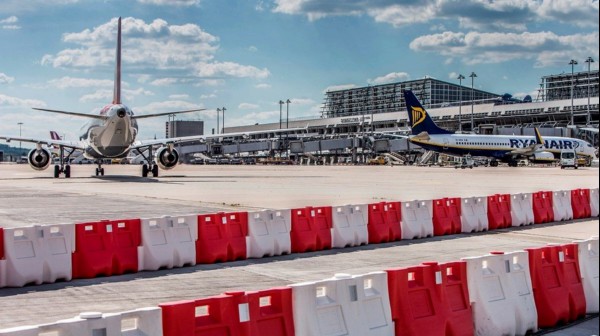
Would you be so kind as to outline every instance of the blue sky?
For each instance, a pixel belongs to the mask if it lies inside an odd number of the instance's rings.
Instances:
[[[451,82],[460,74],[476,73],[475,88],[498,93],[507,92],[520,97],[530,93],[534,98],[542,76],[571,71],[570,59],[579,60],[575,71],[587,71],[586,57],[595,58],[591,69],[598,69],[599,43],[598,22],[599,2],[584,0],[515,0],[495,1],[473,0],[345,0],[145,0],[113,1],[71,0],[0,0],[0,135],[18,135],[21,121],[23,136],[47,138],[49,130],[55,130],[72,140],[78,137],[83,119],[32,111],[29,107],[43,107],[94,114],[111,101],[117,16],[123,16],[123,101],[138,114],[195,108],[207,108],[203,112],[179,118],[205,120],[205,132],[216,126],[216,107],[226,107],[226,125],[239,125],[279,121],[279,100],[291,99],[290,117],[318,116],[326,89],[417,79],[428,76]],[[166,118],[144,119],[140,124],[140,138],[163,137]],[[470,85],[469,77],[463,84]]]

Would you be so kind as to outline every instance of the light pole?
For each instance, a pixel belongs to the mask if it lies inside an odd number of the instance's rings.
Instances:
[[[594,61],[592,57],[588,57],[585,62],[588,64],[587,84],[587,92],[588,98],[587,111],[586,126],[589,126],[591,123],[590,104],[590,75],[591,65]]]
[[[19,122],[17,123],[19,127],[19,137],[23,136],[22,135],[22,128],[23,122]],[[23,155],[22,154],[22,143],[23,142],[19,141],[19,156]]]
[[[577,65],[578,63],[577,61],[572,59],[569,63],[572,67],[571,82],[571,100],[570,121],[570,125],[574,125],[574,121],[573,104],[574,84],[574,65]]]
[[[457,79],[459,80],[459,94],[460,98],[459,109],[459,133],[462,133],[462,120],[461,122],[462,113],[461,108],[462,110],[462,80],[466,78],[461,74],[460,73]]]
[[[225,124],[224,119],[226,108],[224,107],[222,107],[222,123],[223,133],[226,133],[224,132],[225,128]]]
[[[285,104],[281,99],[279,102],[280,108],[280,112],[279,125],[279,129],[283,128],[282,127],[282,105]]]
[[[217,113],[217,124],[216,133],[219,134],[220,124],[220,115],[221,109],[219,108],[216,109]]]
[[[286,128],[289,128],[289,105],[291,102],[290,98],[289,100],[288,98],[286,101]]]
[[[472,79],[471,92],[471,131],[473,134],[474,130],[474,115],[473,111],[474,97],[474,78],[478,76],[473,72],[472,72],[469,77]]]

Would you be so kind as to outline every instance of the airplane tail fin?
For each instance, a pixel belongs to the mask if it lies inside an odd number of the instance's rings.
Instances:
[[[118,22],[117,46],[116,53],[115,79],[114,80],[113,104],[121,104],[121,17],[119,17]]]
[[[538,128],[534,128],[535,133],[536,145],[544,145],[544,141]]]
[[[50,135],[52,140],[62,140],[62,139],[59,134],[55,131],[50,131]]]
[[[428,114],[411,90],[403,90],[410,123],[413,135],[417,135],[421,133],[425,132],[431,135],[434,134],[452,134],[455,133],[438,127]]]

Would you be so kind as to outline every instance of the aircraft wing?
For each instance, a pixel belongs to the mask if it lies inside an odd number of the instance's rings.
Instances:
[[[197,141],[213,139],[218,139],[232,137],[239,137],[237,136],[245,137],[258,134],[262,134],[281,133],[306,130],[306,128],[290,128],[286,129],[281,129],[266,131],[239,132],[231,133],[218,134],[204,135],[197,135],[193,136],[158,139],[140,140],[135,142],[131,147],[135,149],[151,146],[178,144]]]
[[[80,143],[76,142],[61,140],[45,139],[41,139],[22,137],[18,137],[6,136],[0,135],[0,140],[4,140],[7,142],[16,141],[32,143],[50,146],[61,146],[74,149],[78,149],[83,150],[85,149]]]

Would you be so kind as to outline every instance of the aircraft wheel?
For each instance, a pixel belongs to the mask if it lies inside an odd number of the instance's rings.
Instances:
[[[153,177],[158,177],[159,172],[158,165],[153,165],[152,169],[152,173]]]
[[[100,173],[99,168],[96,168],[95,172],[97,177],[98,176],[99,176]]]
[[[100,175],[103,176],[104,176],[104,168],[100,168]]]
[[[61,170],[60,171],[60,167],[59,165],[55,165],[54,168],[54,178],[59,178]]]
[[[149,168],[148,170],[148,165],[146,164],[145,163],[142,167],[142,177],[146,177],[148,176]]]
[[[70,178],[71,174],[71,170],[70,165],[66,165],[64,170],[65,178]]]

